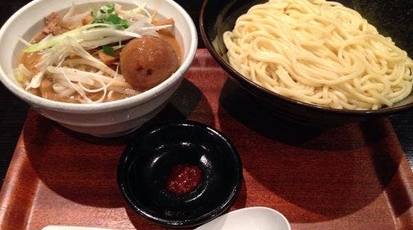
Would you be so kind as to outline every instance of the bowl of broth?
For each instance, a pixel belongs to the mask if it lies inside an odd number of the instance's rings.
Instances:
[[[27,4],[10,17],[0,30],[0,45],[3,49],[0,59],[0,80],[8,89],[42,115],[73,131],[100,137],[112,137],[124,135],[137,129],[161,111],[180,84],[196,53],[198,39],[195,25],[188,13],[178,4],[171,0],[160,1],[126,0],[103,1],[99,0],[76,0],[72,2],[36,0]]]
[[[413,80],[412,49],[405,44],[411,44],[400,31],[412,23],[398,21],[392,24],[399,26],[399,33],[392,33],[379,25],[383,25],[384,9],[380,4],[362,0],[324,1],[298,1],[284,0],[280,1],[270,0],[206,0],[202,6],[200,17],[200,33],[206,47],[217,62],[229,75],[232,80],[259,104],[276,117],[299,125],[328,126],[391,115],[413,109],[413,95],[412,90]],[[402,7],[391,7],[393,3],[386,1],[387,8],[398,9],[396,13],[406,20],[411,20],[409,16],[413,5]],[[374,10],[379,5],[382,11]],[[365,11],[369,10],[368,18]]]

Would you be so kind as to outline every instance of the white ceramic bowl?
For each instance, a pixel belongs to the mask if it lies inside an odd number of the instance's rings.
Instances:
[[[24,46],[19,40],[19,36],[28,41],[43,27],[43,18],[53,11],[63,13],[67,12],[72,3],[85,9],[91,4],[98,5],[108,4],[106,0],[80,0],[64,1],[34,0],[17,11],[3,26],[0,31],[0,74],[0,80],[11,92],[29,104],[38,112],[44,116],[59,123],[63,126],[74,131],[91,135],[105,137],[121,136],[138,128],[157,114],[167,104],[168,100],[179,86],[186,72],[190,66],[196,53],[198,39],[195,25],[188,13],[178,4],[171,0],[133,0],[139,3],[146,3],[147,10],[155,10],[161,15],[168,18],[173,18],[175,22],[175,35],[181,47],[182,53],[182,63],[179,69],[169,78],[157,86],[136,96],[117,101],[95,104],[75,104],[52,101],[31,94],[24,90],[17,82],[13,72],[16,67],[18,58]],[[132,5],[132,0],[111,0],[122,5]]]

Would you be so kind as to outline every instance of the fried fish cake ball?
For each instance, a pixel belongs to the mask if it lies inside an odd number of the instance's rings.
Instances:
[[[166,42],[160,38],[152,36],[146,36],[141,38],[136,38],[128,42],[122,50],[120,56],[120,66],[122,74],[127,82],[138,90],[143,91],[147,90],[161,83],[173,74],[180,66],[179,59],[173,48]]]

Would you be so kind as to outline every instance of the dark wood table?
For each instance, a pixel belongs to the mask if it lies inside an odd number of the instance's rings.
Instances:
[[[201,122],[219,130],[232,141],[240,155],[243,168],[243,178],[240,193],[230,210],[254,206],[264,206],[279,210],[289,219],[294,230],[333,230],[337,229],[350,230],[378,229],[413,230],[413,173],[389,118],[384,118],[323,129],[305,128],[287,123],[271,115],[266,108],[258,104],[233,82],[212,58],[206,49],[198,49],[197,54],[181,85],[168,104],[149,124],[186,119]],[[124,230],[129,229],[163,229],[133,212],[121,195],[117,183],[117,164],[126,144],[134,140],[134,134],[112,139],[95,138],[72,132],[41,116],[33,110],[29,110],[27,117],[8,169],[0,194],[0,230],[41,229],[45,226],[52,224],[90,226]]]

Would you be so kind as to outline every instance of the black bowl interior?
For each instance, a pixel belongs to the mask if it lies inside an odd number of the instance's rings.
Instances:
[[[387,107],[376,110],[355,110],[333,109],[305,103],[276,94],[256,84],[244,77],[229,65],[226,55],[227,50],[223,42],[222,36],[224,32],[233,29],[236,19],[243,14],[253,5],[265,2],[267,0],[205,0],[202,6],[200,16],[200,32],[206,48],[208,49],[212,56],[223,69],[228,72],[231,78],[242,88],[246,91],[258,102],[265,106],[272,112],[282,118],[296,123],[308,125],[335,125],[353,121],[358,121],[374,117],[390,115],[408,110],[413,108],[413,92],[407,98],[396,104],[391,108]],[[353,7],[352,0],[340,0],[337,1],[348,7]],[[363,1],[361,0],[353,0],[354,1]]]
[[[139,133],[131,144],[127,146],[119,162],[118,171],[118,181],[120,189],[127,201],[134,210],[144,217],[162,226],[169,227],[189,227],[201,224],[223,213],[233,204],[239,193],[242,176],[242,170],[240,158],[234,146],[219,132],[205,125],[190,121],[163,124]],[[199,185],[190,192],[180,195],[167,189],[166,185],[171,172],[178,165],[195,165],[201,170],[201,179]]]

